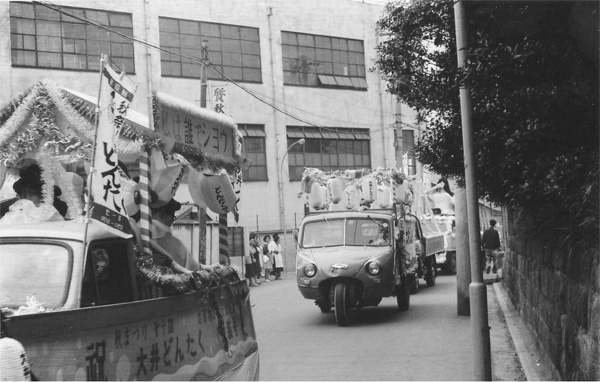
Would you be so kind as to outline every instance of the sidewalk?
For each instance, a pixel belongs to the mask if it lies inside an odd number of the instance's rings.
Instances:
[[[490,328],[490,332],[492,367],[492,379],[498,381],[522,380],[533,381],[545,381],[552,380],[551,367],[544,367],[541,356],[537,349],[535,338],[530,328],[522,319],[512,303],[507,292],[500,282],[487,285],[488,315],[488,320]]]

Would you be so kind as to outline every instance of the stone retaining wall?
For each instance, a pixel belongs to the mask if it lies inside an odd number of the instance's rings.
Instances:
[[[559,243],[552,243],[529,237],[523,234],[516,216],[505,212],[505,255],[503,267],[503,284],[508,291],[513,302],[526,322],[530,325],[537,339],[541,353],[547,355],[555,368],[553,373],[557,380],[600,380],[600,258],[598,248],[589,248],[582,246],[568,250],[562,249]]]

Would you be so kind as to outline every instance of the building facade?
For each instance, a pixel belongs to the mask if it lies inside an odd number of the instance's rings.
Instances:
[[[373,69],[377,46],[381,39],[376,30],[376,23],[383,13],[383,5],[349,0],[303,0],[294,2],[286,0],[190,0],[74,1],[56,0],[51,2],[0,1],[0,104],[5,104],[41,79],[50,78],[59,85],[93,97],[98,93],[100,54],[108,54],[115,66],[125,71],[138,85],[131,109],[148,115],[149,91],[158,90],[200,105],[202,98],[202,62],[206,64],[206,107],[233,117],[244,137],[244,155],[253,162],[245,171],[238,225],[257,232],[292,230],[303,216],[303,200],[297,198],[303,167],[317,167],[325,170],[388,167],[410,168],[415,160],[401,153],[403,148],[411,147],[413,117],[406,107],[399,108],[394,97],[385,92],[386,84]],[[178,197],[182,202],[191,201],[184,183]],[[229,226],[237,225],[230,216]]]

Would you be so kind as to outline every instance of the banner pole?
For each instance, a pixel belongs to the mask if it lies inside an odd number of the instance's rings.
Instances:
[[[92,196],[92,184],[95,170],[94,166],[96,153],[96,142],[98,134],[100,111],[100,104],[102,88],[102,77],[105,63],[107,59],[107,54],[102,54],[100,59],[99,80],[98,95],[95,110],[95,121],[94,138],[92,148],[92,155],[89,163],[91,163],[88,176],[86,181],[87,185],[87,199],[85,205],[84,225],[83,250],[84,257],[87,243],[88,230],[90,219],[90,207]]]

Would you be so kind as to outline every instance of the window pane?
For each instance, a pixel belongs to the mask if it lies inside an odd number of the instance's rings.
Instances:
[[[11,17],[16,16],[25,18],[29,18],[33,19],[34,17],[34,13],[33,4],[26,4],[22,3],[10,2],[10,13]]]
[[[359,80],[365,77],[363,42],[359,40],[353,40],[334,37],[321,36],[289,32],[282,32],[282,57],[284,64],[284,83],[314,86],[342,87],[352,89],[366,89],[366,84]],[[319,82],[314,74],[333,75],[348,78],[324,77]],[[296,61],[290,60],[297,57],[301,59]],[[294,72],[298,72],[300,75],[294,76]]]
[[[45,53],[41,52],[39,53],[38,54],[38,65],[41,67],[54,67],[56,68],[61,67],[62,63],[61,55],[57,53]]]
[[[258,29],[231,25],[159,18],[159,33],[161,46],[168,49],[174,47],[183,47],[181,54],[192,58],[179,57],[162,55],[161,59],[162,65],[166,65],[166,61],[179,61],[190,64],[198,65],[197,60],[202,56],[201,47],[204,40],[208,42],[209,59],[214,68],[209,68],[207,75],[209,79],[222,79],[221,71],[234,80],[241,81],[261,82],[260,47],[258,40]],[[183,67],[182,77],[197,77],[190,65]],[[165,69],[162,74],[176,75],[170,70]]]

